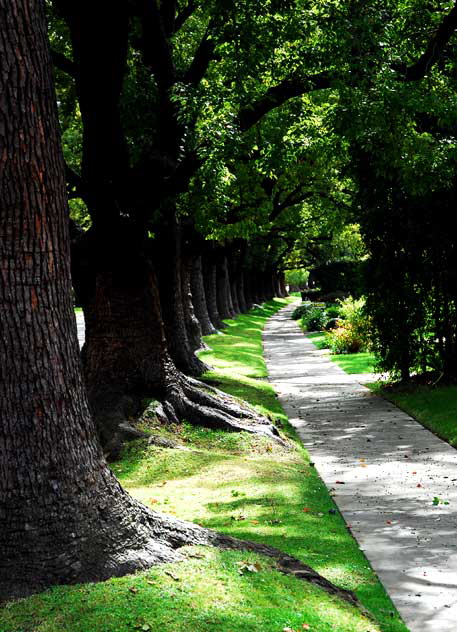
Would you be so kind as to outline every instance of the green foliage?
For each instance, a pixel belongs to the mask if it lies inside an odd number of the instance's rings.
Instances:
[[[309,301],[305,301],[307,302],[303,302],[294,309],[290,317],[294,320],[298,320],[309,313],[313,306],[313,303]]]
[[[363,342],[360,336],[351,324],[340,321],[341,325],[327,332],[328,340],[328,347],[333,354],[353,353],[357,353],[363,349]]]
[[[305,286],[308,280],[309,274],[308,270],[303,269],[294,269],[285,271],[285,278],[286,284],[290,285],[290,286],[295,288],[300,289]]]
[[[342,313],[342,308],[336,304],[329,304],[327,305],[326,306],[326,313],[327,317],[331,319],[340,317],[341,318],[345,316]]]
[[[337,261],[330,261],[322,264],[314,268],[310,271],[310,279],[320,287],[323,294],[339,291],[348,292],[355,296],[360,296],[363,290],[364,284],[364,275],[366,263],[362,261],[350,261],[341,260]]]
[[[364,298],[355,299],[349,296],[346,300],[339,301],[341,318],[338,322],[338,326],[327,332],[327,340],[329,349],[335,354],[352,353],[357,353],[361,351],[365,351],[369,346],[370,336],[370,320],[366,314]]]
[[[322,330],[327,320],[326,312],[325,307],[311,306],[307,313],[303,315],[301,321],[303,328],[307,331],[313,331]]]
[[[371,352],[359,352],[352,353],[329,355],[328,358],[349,374],[368,374],[377,372],[377,360],[375,355]],[[325,332],[315,332],[307,335],[318,349],[329,349],[328,337]]]

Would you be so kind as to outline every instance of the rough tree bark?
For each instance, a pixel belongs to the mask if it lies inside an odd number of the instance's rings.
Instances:
[[[191,351],[194,352],[200,349],[208,349],[202,338],[203,334],[199,319],[197,318],[191,286],[191,281],[193,265],[193,259],[189,254],[182,257],[182,268],[181,272],[183,305],[185,321]]]
[[[258,431],[276,436],[276,431],[268,420],[223,394],[209,391],[208,387],[186,378],[176,370],[167,349],[168,342],[178,354],[177,343],[172,325],[173,314],[168,318],[170,340],[165,339],[162,311],[164,305],[170,313],[175,296],[181,293],[181,284],[178,273],[179,243],[173,230],[163,231],[161,237],[152,241],[152,249],[162,249],[154,258],[161,262],[163,304],[159,299],[155,278],[151,268],[143,206],[149,208],[151,189],[139,186],[139,173],[135,174],[137,185],[128,197],[116,188],[121,180],[127,187],[133,177],[126,164],[125,147],[119,113],[119,100],[125,63],[126,17],[123,5],[109,6],[111,18],[117,28],[106,29],[98,21],[98,13],[92,16],[89,4],[72,3],[63,6],[72,35],[74,55],[78,66],[77,86],[84,128],[83,180],[94,226],[75,248],[74,283],[85,312],[87,327],[83,359],[91,406],[96,418],[101,438],[110,454],[115,454],[122,437],[134,433],[127,422],[143,397],[155,397],[163,403],[163,417],[171,420],[182,419],[208,426],[236,430]],[[111,49],[115,50],[110,75],[106,75],[104,65]],[[108,156],[104,145],[111,127],[116,140],[110,139]],[[116,177],[113,183],[109,177],[110,168]],[[156,179],[157,174],[152,173],[146,180]],[[105,118],[105,106],[110,115]]]
[[[155,264],[158,271],[160,294],[166,335],[170,354],[176,366],[187,375],[200,376],[208,367],[195,355],[188,337],[186,325],[186,316],[183,303],[181,272],[183,268],[182,259],[182,246],[181,229],[175,209],[170,209],[167,215],[167,219],[158,229],[158,235],[154,244],[154,252]]]
[[[227,257],[227,263],[230,293],[233,309],[235,315],[239,314],[241,310],[238,299],[238,286],[240,281],[240,277],[238,273],[237,267],[237,263],[233,254]]]

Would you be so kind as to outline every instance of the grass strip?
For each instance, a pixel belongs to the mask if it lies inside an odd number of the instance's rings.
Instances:
[[[288,302],[277,300],[227,323],[225,333],[205,338],[212,350],[200,355],[215,368],[204,377],[225,391],[245,399],[276,421],[290,438],[291,447],[288,451],[264,438],[242,433],[227,433],[181,424],[171,429],[151,424],[155,432],[180,441],[181,449],[158,448],[140,441],[129,444],[121,460],[113,465],[113,470],[130,493],[154,509],[175,515],[241,538],[260,541],[283,550],[303,560],[335,583],[355,591],[362,602],[375,616],[375,620],[368,619],[362,613],[313,586],[275,571],[272,561],[253,554],[194,547],[187,549],[187,559],[181,564],[156,567],[146,572],[97,584],[57,587],[38,595],[9,604],[0,613],[0,632],[114,632],[191,630],[195,632],[281,632],[285,629],[329,632],[407,632],[385,592],[351,535],[283,412],[272,387],[266,380],[266,368],[262,356],[261,331],[268,317]]]
[[[360,353],[334,354],[329,354],[328,358],[342,368],[347,374],[354,374],[375,373],[375,362],[376,360],[374,354],[369,352],[358,352]],[[315,332],[305,334],[315,345],[319,349],[327,349],[328,347],[326,340],[326,336],[325,332]]]

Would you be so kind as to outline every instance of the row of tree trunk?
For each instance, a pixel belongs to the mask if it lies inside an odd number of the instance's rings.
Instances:
[[[85,233],[76,233],[72,255],[73,283],[78,303],[83,307],[86,326],[86,334],[82,357],[89,398],[104,448],[114,457],[123,439],[132,431],[126,420],[140,413],[140,402],[149,397],[164,402],[164,420],[175,421],[181,417],[197,417],[200,423],[215,424],[214,415],[202,415],[198,409],[195,416],[183,402],[181,387],[187,376],[199,377],[207,368],[194,352],[205,347],[201,336],[213,334],[224,327],[223,321],[245,312],[255,304],[286,295],[284,276],[273,268],[255,269],[250,261],[248,243],[240,241],[224,244],[204,240],[196,234],[193,240],[183,237],[183,232],[177,221],[172,230],[163,230],[152,240],[140,241],[127,225],[121,226],[117,237],[110,239],[113,247],[104,251],[100,249],[98,236],[92,229]],[[209,407],[219,409],[219,401],[213,401]],[[193,392],[192,400],[201,399]]]

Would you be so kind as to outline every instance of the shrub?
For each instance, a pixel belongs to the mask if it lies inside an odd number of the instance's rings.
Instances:
[[[337,327],[327,333],[328,343],[330,349],[334,354],[351,353],[355,353],[368,349],[370,342],[369,338],[370,322],[365,310],[365,302],[363,298],[355,299],[350,297],[340,302],[340,312],[344,320],[340,319],[337,322]]]
[[[338,305],[334,304],[331,304],[326,307],[326,313],[328,318],[331,319],[337,318],[341,317],[341,309]]]
[[[308,331],[318,331],[323,329],[327,319],[325,308],[321,307],[312,307],[302,318],[302,323],[304,328]]]
[[[356,353],[363,350],[364,346],[361,338],[349,323],[343,323],[343,321],[339,321],[340,326],[326,333],[328,347],[332,353],[337,354],[352,353]]]
[[[324,328],[326,331],[330,330],[335,329],[340,326],[340,319],[336,318],[330,318],[326,323]]]
[[[291,318],[295,320],[298,320],[307,314],[312,307],[312,306],[311,302],[304,302],[295,308],[292,313]]]

